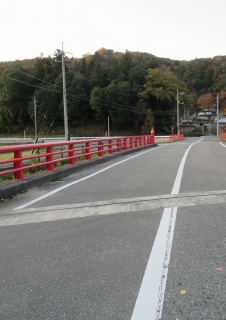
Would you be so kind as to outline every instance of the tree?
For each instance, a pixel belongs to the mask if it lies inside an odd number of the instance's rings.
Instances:
[[[157,132],[165,132],[166,128],[174,124],[174,119],[176,111],[176,97],[177,89],[180,91],[186,91],[186,86],[174,75],[169,70],[163,69],[155,68],[157,69],[148,69],[148,74],[146,78],[146,82],[143,87],[145,89],[141,92],[138,95],[142,101],[146,101],[155,114],[155,126]]]
[[[136,66],[130,69],[129,74],[129,82],[132,84],[143,85],[145,82],[145,77],[146,77],[148,72],[147,71],[144,66],[145,65],[140,65],[142,66]]]
[[[180,91],[186,91],[186,87],[183,83],[178,80],[178,78],[169,71],[157,68],[155,69],[148,69],[148,74],[146,78],[146,82],[144,85],[144,90],[138,94],[141,99],[145,101],[150,98],[153,101],[155,109],[157,110],[161,108],[166,109],[168,104],[168,108],[174,106],[177,89]]]
[[[90,110],[89,101],[89,96],[90,94],[87,81],[83,78],[74,78],[72,81],[70,86],[67,91],[67,95],[68,117],[70,121],[71,121],[75,120],[83,122],[84,118],[91,114]]]
[[[95,87],[91,93],[90,104],[94,111],[95,110],[96,117],[100,119],[101,118],[107,119],[108,115],[113,123],[114,128],[118,129],[123,127],[128,118],[131,118],[132,113],[131,104],[132,92],[132,88],[129,82],[121,82],[117,84],[113,82],[105,88]]]
[[[45,83],[41,83],[35,91],[33,96],[30,100],[28,107],[28,112],[34,123],[35,116],[34,113],[34,96],[37,102],[36,114],[36,118],[38,125],[38,133],[42,131],[43,133],[44,128],[46,129],[51,127],[55,121],[63,121],[62,114],[62,110],[60,113],[60,108],[62,109],[63,106],[62,101],[62,92],[56,92],[60,90],[54,85],[50,85]]]
[[[131,103],[132,95],[132,88],[129,82],[127,81],[123,81],[125,82],[119,82],[118,84],[112,83],[106,88],[106,90],[108,97],[109,101],[111,102],[111,106],[109,110],[109,114],[113,123],[114,128],[121,129],[124,125],[128,125],[127,121],[132,117]]]
[[[98,86],[102,87],[104,84],[104,70],[101,64],[101,61],[100,56],[98,52],[95,52],[93,59],[91,63],[91,69],[90,80],[93,87],[97,87]]]
[[[53,66],[53,60],[50,56],[46,58],[44,58],[40,57],[36,59],[34,70],[34,76],[38,78],[39,79],[45,79],[52,80]]]
[[[211,66],[208,66],[207,71],[206,69],[205,82],[205,90],[207,93],[208,89],[210,89],[213,85],[213,83],[214,71]]]
[[[154,117],[152,113],[151,109],[148,109],[146,112],[146,117],[144,121],[144,124],[141,129],[141,134],[148,135],[152,132],[151,131],[154,127]]]
[[[146,68],[149,69],[151,68],[152,69],[160,67],[159,66],[155,58],[152,58],[152,59],[146,62]]]
[[[127,49],[125,53],[120,60],[120,67],[122,72],[126,77],[126,79],[128,79],[128,75],[131,67],[132,65],[132,59],[130,54],[128,50]]]
[[[116,83],[120,82],[121,80],[122,82],[123,75],[122,77],[122,72],[120,68],[119,61],[118,59],[113,58],[110,63],[109,78],[110,82],[114,81]]]
[[[213,94],[207,93],[209,94],[206,94],[199,96],[197,103],[198,107],[201,109],[206,109],[215,108],[216,103],[215,102],[215,98],[211,95]]]
[[[222,92],[220,92],[218,96],[219,98],[219,102],[220,108],[221,110],[225,110],[226,108],[226,91]]]
[[[87,63],[85,58],[84,56],[81,60],[80,69],[80,73],[85,76],[87,76]]]
[[[4,69],[3,75],[0,79],[0,111],[2,115],[2,119],[5,119],[9,127],[15,127],[19,125],[22,129],[23,128],[30,123],[30,119],[27,108],[30,99],[34,91],[34,87],[30,86],[31,82],[31,78],[25,74],[23,69],[21,65],[15,64],[13,69]]]
[[[101,119],[102,118],[107,119],[107,118],[109,115],[109,103],[107,100],[108,98],[106,88],[102,89],[100,87],[96,87],[91,91],[90,100],[90,105],[95,112],[95,115],[97,119]]]

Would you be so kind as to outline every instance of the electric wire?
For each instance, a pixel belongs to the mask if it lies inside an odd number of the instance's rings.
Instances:
[[[36,77],[30,74],[18,69],[11,66],[8,66],[8,68],[10,68],[16,71],[26,75],[27,76],[31,77],[44,83],[49,84],[60,88],[64,88],[61,86],[59,86],[55,84],[51,83]]]
[[[55,117],[50,126],[48,130],[46,135],[48,135],[48,134],[54,123],[60,110],[62,106],[60,106],[57,113],[56,113]]]
[[[147,110],[143,108],[138,108],[134,110],[135,109],[128,108],[121,108],[121,106],[123,107],[123,105],[113,102],[113,103],[107,100],[101,99],[97,99],[95,100],[107,103],[110,108],[114,108],[118,109],[132,112],[137,113],[142,113],[140,114],[146,113]],[[63,94],[63,93],[64,92],[53,89],[46,88],[35,85],[29,84],[23,81],[9,77],[4,77],[10,80],[18,82],[34,87],[42,90],[46,90],[52,92],[60,93]],[[89,102],[90,100],[91,99],[84,98],[73,94],[67,93],[67,96],[71,96],[79,99],[84,100]],[[166,111],[168,112],[163,112],[169,114],[174,113],[172,114],[176,113],[172,111]],[[157,114],[159,112],[152,112],[153,114]]]
[[[13,67],[9,66],[8,67],[21,73],[31,77],[40,81],[44,83],[46,83],[54,86],[54,84],[51,83],[38,78],[25,72],[23,72],[23,71]],[[89,99],[88,99],[84,98],[79,95],[76,96],[71,94],[67,93],[67,96],[79,97],[77,98],[87,101],[91,100]],[[102,99],[96,99],[99,101],[106,102],[110,104],[112,102]],[[139,108],[139,110],[146,112],[146,109],[144,108]],[[55,85],[55,87],[57,87],[63,89],[63,87],[61,86]],[[124,106],[120,104],[119,104],[114,102],[115,105]],[[24,84],[30,85],[32,84],[28,84],[26,83]],[[15,81],[17,80],[15,79],[14,79]],[[88,98],[88,96],[86,97]]]
[[[34,87],[43,90],[50,91],[51,95],[47,108],[43,117],[42,123],[40,129],[41,129],[46,118],[46,115],[54,92],[63,94],[62,93],[64,92],[54,89],[57,88],[63,89],[63,87],[46,81],[36,77],[23,71],[18,69],[11,66],[7,66],[10,68],[25,75],[44,83],[54,87],[53,89],[41,87],[37,85],[35,85],[29,84],[23,81],[9,77],[6,76],[6,78],[12,81],[16,81],[26,85]],[[111,102],[103,99],[98,99],[98,98],[95,100],[107,103],[109,108],[112,108],[122,110],[129,112],[132,112],[136,114],[140,113],[142,114],[146,113],[147,110],[144,108],[138,108],[134,109],[130,108],[125,108],[124,105],[119,104],[115,102]],[[75,95],[73,94],[67,93],[67,96],[73,97],[78,99],[77,101],[79,100],[90,101],[90,98],[86,98],[79,95]],[[55,117],[48,130],[47,135],[50,130],[60,110],[61,106],[60,106],[58,111]],[[167,112],[168,115],[176,112]],[[156,112],[152,112],[152,114],[157,114]]]
[[[52,100],[53,92],[51,92],[51,96],[48,103],[45,113],[43,117],[41,125],[39,130],[41,130],[44,122],[46,118],[47,112],[49,108],[51,100]]]

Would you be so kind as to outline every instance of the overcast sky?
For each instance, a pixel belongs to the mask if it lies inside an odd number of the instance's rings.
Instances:
[[[64,51],[72,53],[74,57],[81,57],[86,53],[93,53],[101,47],[123,52],[127,50],[132,51],[147,52],[159,57],[163,57],[178,60],[191,60],[197,58],[204,58],[219,55],[226,55],[226,25],[225,21],[226,5],[226,0],[110,0],[37,0],[6,0],[1,2],[0,33],[0,61],[10,61],[34,58],[40,56],[41,51],[46,56],[51,55],[58,49],[62,49],[62,41],[64,45]]]

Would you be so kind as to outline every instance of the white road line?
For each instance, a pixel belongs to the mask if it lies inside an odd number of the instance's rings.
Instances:
[[[167,145],[163,145],[140,153],[133,156],[129,158],[125,159],[107,167],[106,168],[96,172],[83,178],[72,182],[68,184],[54,190],[48,193],[29,202],[17,207],[12,209],[13,210],[17,210],[22,209],[35,203],[56,193],[66,188],[83,181],[88,179],[105,171],[111,169],[111,168],[130,160],[134,158],[144,154],[155,150],[159,148],[165,147]]]
[[[222,142],[219,142],[222,146],[226,148],[226,144],[225,146]]]
[[[190,145],[188,149],[186,151],[183,157],[178,170],[176,178],[174,184],[171,194],[178,194],[179,192],[182,176],[185,163],[187,156],[192,146],[197,143],[201,141],[202,140],[204,139],[202,137],[201,139],[194,143]]]
[[[173,239],[174,228],[176,221],[177,208],[165,208],[162,217],[159,227],[152,249],[141,285],[134,309],[131,320],[156,320],[161,318],[162,311],[163,307],[165,290],[171,251]],[[193,145],[201,141],[203,138],[189,146],[184,155],[180,164],[174,184],[171,194],[178,194],[179,192],[184,166],[188,153]]]

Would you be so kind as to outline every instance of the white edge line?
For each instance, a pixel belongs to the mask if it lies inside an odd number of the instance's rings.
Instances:
[[[221,142],[218,143],[220,144],[224,147],[226,148],[226,145],[225,145]]]
[[[85,177],[78,180],[72,182],[68,184],[54,190],[48,193],[29,202],[25,204],[12,209],[13,210],[17,210],[22,209],[48,197],[66,188],[83,181],[88,179],[105,171],[124,162],[128,161],[134,158],[144,154],[155,150],[159,148],[165,147],[167,145],[162,145],[146,151],[142,152],[131,157],[118,162],[103,169]]]
[[[192,143],[188,148],[185,153],[181,161],[177,174],[174,184],[171,194],[179,194],[179,191],[181,183],[184,167],[187,156],[190,150],[193,145],[200,142],[203,138],[202,138],[196,142]]]
[[[163,307],[165,290],[167,279],[169,260],[170,262],[170,256],[172,245],[174,229],[176,221],[177,208],[171,208],[165,208],[161,220],[148,262],[135,305],[131,320],[155,320],[160,319]],[[174,184],[171,194],[178,194],[180,187],[185,162],[189,151],[193,145],[201,141],[204,138],[202,138],[188,147],[181,161]]]
[[[165,208],[163,213],[159,227],[156,236],[149,259],[147,265],[136,302],[132,316],[131,320],[156,320],[158,304],[159,304],[159,289],[162,277],[162,271],[168,232],[168,228],[170,219],[171,208]]]
[[[169,225],[168,234],[168,240],[166,248],[165,257],[163,268],[163,272],[161,282],[159,293],[159,302],[157,312],[157,319],[161,319],[163,307],[164,299],[165,295],[166,285],[168,273],[170,259],[172,246],[174,233],[175,226],[176,222],[177,210],[179,208],[175,207],[174,207],[171,212],[171,220]]]

